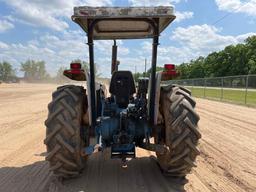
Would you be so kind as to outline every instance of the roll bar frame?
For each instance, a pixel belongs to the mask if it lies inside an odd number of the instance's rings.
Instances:
[[[152,124],[154,123],[154,118],[155,110],[154,106],[155,102],[156,87],[155,82],[156,75],[157,55],[157,50],[159,43],[159,18],[151,18],[153,19],[145,18],[122,18],[121,20],[136,21],[134,20],[139,21],[138,20],[147,22],[151,27],[153,30],[153,37],[152,52],[151,73],[150,83],[149,114],[149,119]],[[96,122],[96,94],[95,85],[94,54],[94,41],[93,32],[95,27],[97,23],[101,21],[112,20],[120,20],[119,18],[105,18],[103,19],[89,19],[88,22],[88,32],[87,34],[89,50],[89,63],[90,79],[91,109],[91,129],[95,130]]]

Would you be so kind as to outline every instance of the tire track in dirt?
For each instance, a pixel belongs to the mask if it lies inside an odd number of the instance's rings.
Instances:
[[[206,110],[211,110],[213,113],[220,114],[234,120],[241,121],[248,124],[256,126],[255,119],[256,121],[256,117],[252,115],[247,116],[249,115],[247,114],[252,114],[256,112],[255,108],[245,107],[247,106],[238,105],[227,103],[209,100],[205,99],[201,99],[197,98],[198,103],[197,107]]]
[[[42,119],[44,116],[45,118],[46,110],[43,111],[39,111],[39,112],[27,115],[27,114],[21,116],[19,120],[9,121],[11,122],[1,124],[0,134],[2,135],[6,134],[10,134],[10,131],[18,131],[16,130],[24,128],[24,126],[30,124],[30,123],[39,120],[37,119]],[[10,129],[10,127],[11,125],[12,129]]]
[[[255,142],[255,140],[250,136],[255,132],[248,131],[247,127],[239,126],[239,124],[232,123],[223,119],[218,117],[214,118],[207,113],[203,112],[200,112],[202,118],[203,117],[207,117],[210,119],[214,120],[215,124],[219,127],[227,126],[231,128],[229,132],[230,135],[232,135],[232,137],[226,137],[225,134],[224,130],[216,129],[215,128],[214,133],[213,132],[212,130],[207,130],[207,134],[208,133],[215,134],[219,133],[219,136],[222,136],[229,140],[230,140],[228,144],[230,145],[231,144],[234,146],[238,144],[241,144],[245,141],[243,140],[250,141],[252,142],[248,142],[248,145],[243,146],[243,150],[245,150],[253,155],[256,153]],[[243,134],[244,135],[239,135],[239,132],[240,134],[242,130]]]
[[[208,117],[208,119],[212,119],[214,122],[215,127],[211,130],[210,129],[206,130],[203,131],[208,134],[215,135],[217,136],[215,142],[218,141],[218,144],[215,144],[215,146],[226,145],[226,147],[230,147],[233,151],[234,150],[238,149],[236,148],[243,149],[240,154],[239,152],[238,154],[245,156],[245,154],[243,154],[243,150],[250,154],[254,156],[255,152],[256,154],[256,149],[255,144],[256,146],[256,140],[253,138],[251,138],[252,133],[246,131],[246,129],[240,129],[244,127],[237,125],[239,124],[226,123],[227,121],[223,119],[219,118],[214,118],[210,117],[204,113],[202,111],[201,116],[202,117]],[[229,134],[227,134],[227,132],[226,127],[230,127]],[[243,145],[244,141],[249,143],[247,145]],[[214,139],[210,138],[205,138],[212,141]],[[228,142],[222,142],[223,140]],[[232,146],[234,147],[232,149],[231,146]],[[243,132],[242,136],[241,132]]]
[[[208,113],[214,115],[215,118],[219,116],[221,116],[222,117],[221,119],[234,124],[236,123],[232,123],[235,122],[233,121],[240,122],[236,124],[237,125],[239,125],[239,123],[240,123],[241,126],[241,123],[248,126],[248,125],[251,126],[255,126],[256,128],[256,124],[251,122],[247,122],[247,121],[241,119],[235,118],[229,115],[225,115],[224,113],[219,113],[215,111],[210,110],[206,108],[201,108],[197,111],[205,112],[203,113]],[[242,128],[246,129],[251,130],[251,131],[256,132],[256,130],[252,128],[253,129],[246,128],[245,126]],[[223,117],[224,117],[228,119],[229,120],[225,120]]]
[[[198,167],[195,171],[197,176],[202,178],[199,180],[206,180],[206,183],[210,184],[216,191],[256,191],[256,177],[249,173],[256,173],[255,165],[256,159],[255,153],[256,151],[256,127],[253,122],[255,118],[252,114],[256,114],[256,109],[255,109],[212,101],[198,99],[197,111],[198,111],[201,117],[200,126],[203,136],[200,147],[202,152],[200,157],[198,159]]]
[[[210,167],[212,171],[218,173],[218,176],[224,177],[222,176],[224,175],[226,179],[227,179],[239,187],[245,190],[246,191],[253,191],[254,186],[252,186],[245,180],[241,177],[236,175],[237,174],[233,172],[239,171],[241,167],[241,165],[237,166],[238,165],[230,165],[232,164],[230,163],[235,161],[224,154],[224,153],[205,140],[201,141],[208,147],[208,151],[207,151],[203,149],[201,151],[201,156],[207,164],[211,165],[211,167]],[[218,161],[219,157],[221,157],[222,161]],[[222,171],[220,175],[219,173],[218,169]],[[236,191],[238,190],[235,186]],[[246,169],[245,166],[244,169]],[[231,169],[233,170],[228,170]]]

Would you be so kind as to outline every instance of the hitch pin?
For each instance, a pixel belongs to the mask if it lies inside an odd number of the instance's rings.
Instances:
[[[128,167],[127,162],[127,161],[126,157],[122,157],[121,162],[122,160],[122,168],[125,169]]]

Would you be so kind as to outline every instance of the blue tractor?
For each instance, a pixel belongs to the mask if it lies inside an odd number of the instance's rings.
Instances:
[[[159,35],[175,18],[172,7],[113,7],[75,7],[72,19],[87,33],[89,52],[89,71],[82,69],[80,63],[71,63],[70,69],[64,71],[64,75],[73,80],[86,81],[88,86],[65,85],[60,87],[53,93],[51,102],[48,106],[49,112],[45,124],[47,128],[45,142],[47,149],[46,161],[49,161],[50,169],[56,176],[67,178],[79,175],[83,169],[86,158],[92,153],[103,150],[107,147],[111,149],[111,158],[119,158],[125,163],[127,158],[136,158],[136,146],[155,152],[157,161],[164,174],[168,176],[185,177],[195,165],[195,160],[199,152],[197,145],[201,135],[198,129],[199,116],[194,109],[196,104],[189,90],[180,86],[171,84],[167,85],[162,82],[176,75],[174,64],[165,65],[165,71],[156,73],[157,59],[157,50],[159,43]],[[116,39],[142,39],[148,38],[153,39],[152,50],[152,61],[150,73],[150,78],[139,79],[136,87],[133,75],[130,71],[122,71],[118,70]],[[95,83],[94,40],[115,40],[112,49],[112,75],[108,91],[100,84]]]

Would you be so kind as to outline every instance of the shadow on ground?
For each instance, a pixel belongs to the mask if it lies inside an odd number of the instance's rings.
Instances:
[[[4,167],[0,168],[0,191],[22,191],[29,192],[31,191],[66,192],[109,192],[161,192],[184,191],[184,186],[187,181],[176,179],[168,179],[163,176],[156,162],[150,157],[144,157],[133,159],[128,162],[128,167],[124,169],[121,165],[121,161],[118,159],[109,159],[109,155],[99,153],[91,156],[88,160],[85,168],[83,172],[79,177],[72,179],[60,181],[55,178],[49,173],[47,162],[42,161],[34,163],[33,164],[21,167]]]
[[[36,192],[34,191],[40,192],[47,191],[47,186],[49,183],[52,177],[50,173],[48,171],[48,166],[47,162],[43,161],[39,161],[32,164],[20,167],[1,167],[0,170],[0,192],[21,192],[19,191],[28,192]]]

